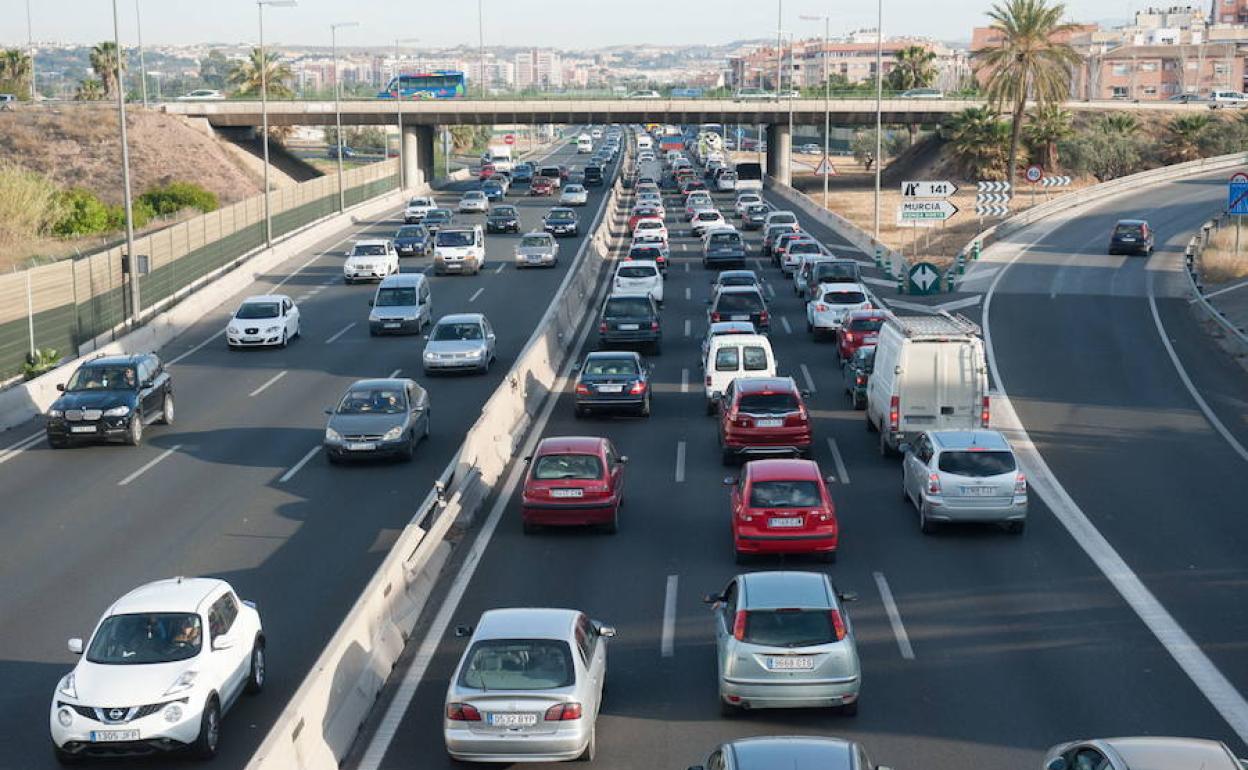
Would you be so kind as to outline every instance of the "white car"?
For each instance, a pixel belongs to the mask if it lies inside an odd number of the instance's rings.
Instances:
[[[477,190],[473,190],[464,193],[461,198],[458,204],[458,213],[487,213],[489,206],[489,201],[484,192]]]
[[[601,128],[595,128],[591,130],[591,137],[596,140],[603,138],[603,132]]]
[[[285,347],[289,341],[299,336],[301,332],[300,313],[298,308],[288,295],[261,295],[246,298],[227,324],[226,333],[227,346],[231,349],[242,347],[275,346]]]
[[[398,254],[391,241],[382,239],[369,239],[355,242],[351,250],[346,253],[347,258],[343,267],[344,283],[350,284],[356,281],[379,281],[390,275],[400,271]]]
[[[716,209],[705,209],[696,212],[691,221],[691,226],[693,234],[698,237],[702,237],[708,230],[727,226],[727,223],[721,213]]]
[[[579,184],[569,184],[562,190],[559,200],[560,205],[571,206],[585,206],[588,202],[588,190],[583,186]]]
[[[661,99],[662,97],[657,91],[651,90],[638,90],[629,93],[626,97],[626,99],[644,99],[648,100]]]
[[[404,223],[409,224],[420,223],[428,212],[438,207],[436,203],[432,198],[424,196],[418,196],[410,199],[404,211]]]
[[[615,272],[612,291],[617,294],[648,294],[656,303],[662,305],[664,298],[664,281],[657,262],[649,260],[631,260],[618,264]]]
[[[665,224],[661,219],[648,217],[638,221],[633,233],[634,239],[643,236],[652,237],[665,242],[669,240],[669,234]]]
[[[82,656],[74,668],[57,683],[50,707],[50,729],[55,755],[65,763],[92,756],[111,757],[188,749],[203,759],[216,755],[221,739],[221,719],[243,693],[258,693],[266,682],[265,638],[259,614],[252,603],[240,600],[226,581],[206,578],[174,578],[149,583],[127,593],[108,608],[86,644],[80,637],[68,640],[69,651]]]
[[[817,339],[824,335],[833,333],[840,328],[847,313],[856,310],[872,309],[874,305],[869,292],[863,285],[850,283],[820,284],[807,304],[807,330]]]
[[[738,194],[734,207],[735,214],[739,218],[743,218],[749,206],[756,204],[764,203],[760,194],[752,192]]]
[[[198,89],[181,96],[177,97],[176,101],[217,101],[224,100],[225,96],[218,90],[210,89]]]

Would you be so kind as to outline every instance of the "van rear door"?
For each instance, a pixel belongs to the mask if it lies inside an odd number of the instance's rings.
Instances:
[[[968,342],[953,341],[945,342],[914,341],[908,344],[902,365],[903,379],[899,389],[900,401],[901,431],[908,433],[921,430],[946,429],[967,429],[977,427],[978,407],[978,377],[975,347]]]

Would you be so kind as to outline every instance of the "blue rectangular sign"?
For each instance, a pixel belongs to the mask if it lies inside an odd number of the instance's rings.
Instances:
[[[1229,183],[1228,188],[1228,197],[1227,210],[1229,214],[1236,215],[1248,215],[1248,182],[1236,182]]]

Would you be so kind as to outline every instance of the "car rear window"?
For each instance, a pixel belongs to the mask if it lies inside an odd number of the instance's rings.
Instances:
[[[775,481],[758,481],[751,484],[750,499],[750,506],[756,508],[813,508],[822,506],[822,499],[817,483],[812,480],[777,480]]]
[[[648,319],[651,315],[651,308],[649,300],[645,297],[610,297],[606,304],[604,315],[611,317],[637,319]]]
[[[656,259],[663,254],[658,247],[654,246],[635,246],[630,249],[629,258]]]
[[[764,371],[768,369],[768,357],[764,348],[760,346],[747,346],[743,348],[744,368],[747,371]]]
[[[1016,468],[1015,459],[1011,451],[948,451],[940,453],[938,464],[940,471],[956,475],[972,477],[989,477],[1013,472]]]
[[[813,276],[816,282],[856,282],[858,270],[856,264],[836,263],[822,263],[814,265]]]
[[[742,239],[738,233],[732,232],[726,232],[722,233],[714,233],[710,236],[709,245],[715,247],[734,247],[740,245]]]
[[[843,305],[860,304],[866,301],[866,297],[862,292],[854,291],[829,291],[823,295],[823,301],[830,304],[839,305]]]
[[[584,373],[591,375],[637,375],[637,365],[634,360],[625,358],[602,358],[600,359],[591,359],[586,362]]]
[[[652,229],[657,230],[664,229],[664,225],[662,222],[651,219],[646,219],[638,222],[636,229],[639,230],[648,230]]]
[[[739,348],[734,346],[720,348],[716,353],[715,362],[715,371],[736,371],[739,369],[740,353]]]
[[[617,271],[617,276],[627,278],[649,278],[654,277],[657,273],[656,267],[648,266],[632,266],[626,265],[620,267]]]
[[[856,319],[851,321],[848,326],[848,331],[863,332],[875,332],[881,330],[883,323],[883,319],[878,318],[876,319]]]
[[[738,409],[743,412],[754,414],[784,414],[797,411],[799,407],[798,399],[793,393],[750,393],[741,395],[738,400]]]
[[[1115,236],[1142,237],[1142,226],[1138,224],[1118,224],[1115,229]]]
[[[719,286],[752,286],[757,285],[757,281],[755,277],[751,275],[727,275],[721,274],[719,281]]]
[[[793,255],[804,254],[819,254],[822,250],[818,243],[811,241],[795,241],[788,248],[788,252]]]
[[[797,219],[794,214],[786,212],[776,213],[770,220],[771,224],[797,224]]]
[[[747,612],[743,641],[753,644],[777,647],[798,647],[828,644],[836,641],[836,633],[829,610],[778,609],[774,610],[752,610]]]
[[[460,678],[460,686],[483,690],[545,690],[572,686],[575,681],[575,672],[568,644],[564,641],[545,639],[524,639],[520,640],[485,640],[478,642],[469,650]]]
[[[448,230],[440,230],[437,235],[436,240],[437,246],[444,247],[464,247],[473,245],[475,239],[472,231]]]
[[[539,456],[534,464],[533,478],[539,480],[595,480],[602,477],[602,463],[596,455],[576,454],[550,454]]]
[[[552,242],[550,238],[546,236],[530,235],[522,238],[520,245],[523,247],[548,247]]]
[[[697,219],[700,221],[708,221],[717,220],[721,218],[717,211],[702,211],[697,214]]]
[[[717,312],[730,314],[739,313],[756,313],[762,311],[765,307],[761,295],[755,292],[734,292],[730,293],[721,293],[718,298],[716,306]]]

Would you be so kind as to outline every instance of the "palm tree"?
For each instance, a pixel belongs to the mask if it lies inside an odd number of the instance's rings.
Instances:
[[[32,71],[31,60],[28,54],[18,49],[5,49],[0,52],[0,82],[6,90],[13,92],[21,98],[26,98],[30,92],[30,85],[29,80]]]
[[[82,101],[97,101],[104,98],[104,90],[102,81],[95,79],[88,79],[80,82],[75,95],[75,99]]]
[[[1059,168],[1058,143],[1073,136],[1073,114],[1055,104],[1035,108],[1028,116],[1028,123],[1024,129],[1025,139],[1033,151],[1043,149],[1043,167],[1053,173]]]
[[[1098,128],[1104,133],[1128,136],[1135,133],[1139,126],[1139,121],[1135,116],[1128,113],[1111,113],[1101,117],[1098,123]]]
[[[1072,71],[1082,60],[1069,44],[1057,40],[1074,30],[1074,25],[1061,22],[1066,7],[1060,2],[1050,5],[1048,0],[1004,0],[989,10],[990,28],[998,34],[999,41],[972,52],[977,71],[986,70],[989,74],[986,90],[988,99],[999,109],[1008,103],[1012,108],[1012,121],[1007,168],[1007,180],[1013,193],[1021,129],[1028,98],[1032,98],[1041,106],[1062,102],[1069,96]]]
[[[1010,133],[1009,128],[992,109],[985,107],[972,107],[954,115],[941,130],[943,138],[948,142],[966,177],[977,179],[999,178],[1004,174]]]
[[[267,92],[269,97],[288,98],[293,96],[293,91],[286,83],[293,78],[293,73],[288,65],[279,62],[277,53],[266,52],[263,56],[258,48],[253,48],[247,59],[235,65],[228,74],[226,82],[235,88],[238,96],[260,95],[262,71],[265,77]]]
[[[1179,163],[1199,159],[1201,155],[1202,138],[1212,125],[1211,117],[1207,113],[1177,115],[1165,126],[1164,153],[1169,163]]]
[[[936,54],[924,46],[912,45],[897,51],[895,55],[896,62],[886,75],[890,90],[899,91],[930,87],[937,75],[935,64]]]
[[[119,68],[123,73],[126,68],[124,57],[119,61],[115,41],[104,41],[93,47],[89,54],[89,61],[92,68],[102,85],[103,94],[106,98],[115,94],[119,86]]]

